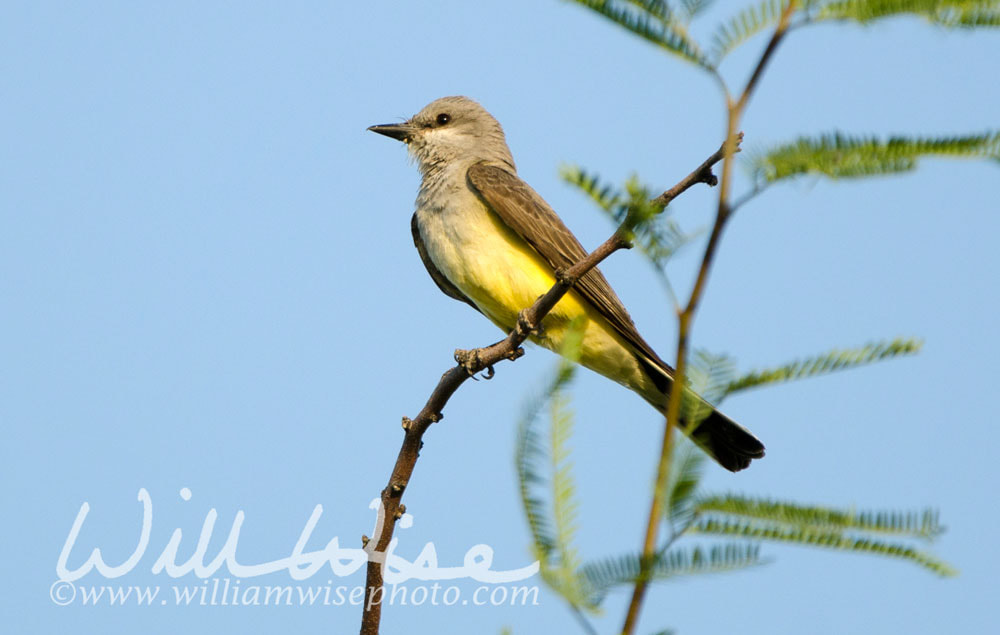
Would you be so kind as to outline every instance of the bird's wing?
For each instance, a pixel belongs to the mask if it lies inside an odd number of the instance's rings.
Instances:
[[[468,304],[478,311],[478,307],[454,285],[439,271],[429,256],[418,226],[417,217],[415,212],[411,219],[411,230],[414,244],[423,263],[429,274],[441,291],[450,297]]]
[[[490,208],[517,234],[527,242],[555,269],[568,268],[585,257],[588,253],[547,203],[529,186],[515,175],[497,166],[478,162],[467,171],[467,180],[472,188]],[[656,369],[649,376],[664,391],[674,371],[652,349],[640,335],[625,308],[604,276],[597,268],[593,268],[576,282],[575,288],[584,299],[594,307],[637,352],[639,361]]]

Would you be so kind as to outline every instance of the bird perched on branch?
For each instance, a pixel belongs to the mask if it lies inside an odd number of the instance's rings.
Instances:
[[[447,97],[435,100],[406,122],[371,126],[369,130],[404,142],[423,175],[411,224],[414,243],[430,276],[445,294],[470,305],[507,333],[517,326],[519,314],[556,283],[556,270],[564,270],[584,258],[588,253],[551,208],[532,188],[519,178],[500,124],[478,103],[465,97]],[[577,354],[582,365],[631,389],[664,414],[675,371],[642,339],[628,313],[602,273],[595,268],[584,274],[542,321],[541,327],[530,339],[558,353],[571,324],[582,324],[582,340]],[[764,455],[764,446],[753,434],[713,408],[700,423],[679,422],[679,427],[724,468],[737,472]]]

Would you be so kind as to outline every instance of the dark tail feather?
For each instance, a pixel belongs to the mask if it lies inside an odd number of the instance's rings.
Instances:
[[[689,423],[682,417],[679,427],[710,456],[723,467],[733,472],[742,470],[748,467],[753,459],[759,459],[765,456],[765,446],[751,432],[715,409],[707,402],[693,393],[687,393],[692,397],[701,401],[700,405],[711,409],[710,414],[703,419],[692,432]],[[646,374],[660,394],[631,387],[666,417],[666,395],[671,392],[673,369],[659,358],[652,360],[637,354],[636,360],[646,369]]]
[[[697,427],[689,436],[724,468],[734,472],[747,468],[753,459],[762,458],[765,454],[764,445],[748,430],[714,409]],[[686,427],[682,421],[682,429]]]

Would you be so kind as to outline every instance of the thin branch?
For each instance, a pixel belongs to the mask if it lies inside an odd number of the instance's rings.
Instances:
[[[792,15],[797,9],[797,0],[791,0],[783,12],[773,35],[747,83],[737,104],[736,111],[741,115],[762,74],[778,45],[790,28],[790,20]]]
[[[738,151],[743,134],[737,132],[743,111],[767,64],[787,30],[790,18],[797,6],[797,1],[791,0],[783,12],[775,31],[750,77],[739,99],[735,103],[727,96],[728,106],[727,137],[720,152],[723,164],[716,217],[688,303],[678,314],[678,342],[674,377],[668,394],[667,411],[653,496],[650,507],[639,571],[622,629],[622,635],[632,635],[635,631],[644,598],[649,585],[649,576],[655,557],[660,525],[663,519],[667,483],[669,478],[673,441],[673,430],[679,420],[681,399],[674,394],[684,387],[691,325],[702,296],[722,232],[732,212],[729,202],[729,193],[731,188],[733,155]]]
[[[768,182],[763,184],[758,183],[752,188],[734,200],[730,205],[730,213],[733,213],[765,191],[769,186]]]
[[[717,151],[705,160],[702,164],[674,186],[653,199],[651,203],[665,207],[679,195],[697,183],[705,183],[712,187],[718,184],[718,179],[712,171],[712,167],[726,156],[726,143],[724,142]],[[738,145],[743,141],[743,134],[739,133],[736,152],[740,151]]]
[[[699,270],[688,304],[684,312],[693,315],[701,299],[721,233],[732,211],[729,202],[729,194],[731,187],[732,157],[738,144],[736,133],[739,123],[749,99],[775,50],[787,31],[791,15],[797,7],[797,1],[791,0],[782,14],[778,25],[737,102],[729,105],[728,130],[727,136],[732,150],[727,153],[723,164],[721,185],[719,189],[719,200],[716,218],[703,258],[702,266]]]
[[[580,625],[587,635],[598,635],[598,632],[587,618],[580,608],[571,605],[571,611],[576,618]]]
[[[556,272],[557,282],[530,307],[520,312],[517,326],[504,339],[486,347],[455,352],[456,365],[444,373],[426,403],[414,419],[403,418],[404,438],[388,483],[381,493],[381,508],[374,539],[362,538],[369,558],[366,582],[366,592],[360,634],[378,635],[383,592],[383,564],[386,551],[392,538],[396,522],[405,512],[402,496],[411,478],[422,444],[422,437],[431,424],[443,419],[442,412],[449,399],[467,379],[484,370],[492,378],[493,366],[504,360],[515,360],[524,354],[521,344],[533,333],[544,318],[581,277],[614,252],[631,246],[624,237],[626,226],[624,222],[613,235],[592,252],[567,270]],[[724,157],[725,144],[679,183],[653,200],[665,205],[697,183],[716,184],[717,180],[711,170],[712,166]]]

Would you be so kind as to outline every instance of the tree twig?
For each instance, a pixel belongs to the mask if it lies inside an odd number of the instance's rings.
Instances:
[[[565,271],[556,271],[556,283],[530,307],[520,312],[517,326],[504,339],[483,348],[455,351],[456,365],[444,373],[427,401],[416,417],[403,419],[404,438],[387,485],[381,492],[381,505],[374,538],[363,538],[369,558],[366,581],[366,590],[360,634],[378,635],[383,593],[383,571],[384,557],[392,538],[396,522],[405,512],[402,497],[412,475],[422,444],[422,437],[431,424],[443,419],[442,412],[449,399],[468,378],[484,370],[491,371],[494,365],[504,360],[515,360],[524,353],[520,346],[541,323],[544,318],[581,277],[614,252],[631,246],[624,236],[626,227],[624,223],[612,236],[584,258]],[[652,201],[664,206],[695,184],[702,183],[714,185],[718,182],[711,168],[725,156],[728,139],[720,148],[676,185]]]
[[[653,204],[666,206],[679,195],[697,183],[705,183],[712,187],[718,184],[718,180],[712,171],[712,167],[725,157],[726,142],[722,146],[684,179],[652,200]],[[739,145],[743,139],[743,134],[739,133],[735,152],[739,152]]]

